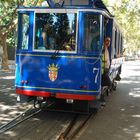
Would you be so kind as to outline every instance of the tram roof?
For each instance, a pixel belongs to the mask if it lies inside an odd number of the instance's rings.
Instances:
[[[58,3],[53,2],[56,0],[45,0],[45,1],[40,4],[41,5],[27,7],[21,6],[17,7],[20,9],[33,9],[38,8],[43,9],[41,8],[46,9],[50,8],[55,9],[53,8],[57,9],[61,8],[62,10],[63,8],[66,9],[64,8],[71,9],[96,9],[106,11],[111,17],[112,15],[109,11],[105,5],[102,0],[60,0],[60,2]]]

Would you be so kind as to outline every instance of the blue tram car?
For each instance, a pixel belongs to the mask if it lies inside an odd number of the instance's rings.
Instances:
[[[27,7],[23,6],[18,7],[18,43],[16,53],[16,78],[15,83],[19,101],[27,101],[31,99],[37,100],[41,99],[46,100],[62,100],[69,103],[82,105],[82,103],[89,108],[89,102],[96,100],[101,96],[102,64],[102,51],[104,43],[104,37],[108,35],[111,39],[111,43],[109,49],[110,59],[111,63],[110,70],[110,77],[113,82],[118,74],[123,61],[122,54],[123,37],[118,25],[101,0],[63,0],[57,3],[52,0],[47,0],[34,6]]]

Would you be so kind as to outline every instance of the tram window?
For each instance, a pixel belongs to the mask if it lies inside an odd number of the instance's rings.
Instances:
[[[115,36],[114,47],[115,45],[114,54],[114,58],[118,57],[117,56],[117,30],[115,30]]]
[[[100,16],[98,15],[89,14],[85,14],[84,17],[84,26],[83,39],[83,43],[84,51],[87,52],[91,52],[98,53],[100,50]]]
[[[116,50],[115,45],[115,29],[113,27],[113,31],[112,42],[112,48],[111,52],[112,50],[111,57],[112,59],[113,57],[114,59]]]
[[[76,49],[76,26],[77,16],[76,14],[60,13],[36,13],[35,24],[35,49],[38,50],[45,50],[49,51],[53,50],[68,51],[75,51]]]
[[[28,49],[29,37],[29,15],[25,14],[23,14],[22,17],[22,45],[21,49],[22,49],[25,50],[23,49],[27,50]]]
[[[88,5],[89,4],[89,0],[81,0],[80,2],[77,0],[73,0],[72,3],[72,5],[80,5],[78,4],[83,5]]]
[[[72,5],[88,5],[89,4],[89,0],[80,0],[80,2],[77,0],[71,0],[73,1],[69,0],[65,0],[64,6],[65,5],[69,5],[67,6]]]
[[[65,0],[64,6],[65,5],[70,5],[70,0]]]
[[[119,31],[118,38],[118,50],[117,57],[121,56],[120,55],[120,51],[121,47],[120,49],[121,41],[121,36]]]
[[[119,33],[117,29],[117,33],[116,44],[116,59],[119,55]]]
[[[123,38],[121,34],[121,38],[120,49],[120,55],[123,55]]]

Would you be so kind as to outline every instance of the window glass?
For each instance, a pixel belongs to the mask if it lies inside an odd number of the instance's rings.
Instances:
[[[65,0],[64,6],[65,5],[70,5],[70,3],[71,5],[70,0]]]
[[[84,24],[83,39],[83,43],[84,51],[89,52],[99,52],[100,50],[100,46],[101,48],[100,43],[100,16],[98,15],[89,14],[85,14],[84,17],[84,22],[83,20]]]
[[[89,4],[89,0],[80,0],[80,2],[77,0],[73,0],[72,3],[72,5],[88,5]]]
[[[68,51],[75,51],[76,49],[76,24],[77,16],[76,14],[60,13],[36,13],[35,24],[35,49],[40,50],[45,50],[49,51],[53,50]]]
[[[113,31],[112,42],[112,50],[111,57],[114,58],[115,56],[115,50],[116,52],[115,43],[115,29],[113,27]]]
[[[29,15],[25,14],[23,14],[22,17],[22,47],[20,48],[24,49],[28,49],[29,37]]]
[[[64,5],[68,6],[73,5],[78,5],[76,6],[80,5],[79,6],[83,5],[84,6],[89,4],[89,0],[80,0],[80,2],[77,0],[65,0]]]
[[[121,34],[121,39],[120,50],[121,56],[123,52],[123,38]]]
[[[117,56],[117,30],[115,28],[115,36],[114,47],[115,45],[114,54],[115,59]]]
[[[116,58],[118,56],[119,46],[119,33],[117,29],[116,36]]]
[[[120,43],[121,39],[120,32],[118,34],[118,51],[117,56],[120,56],[120,45],[121,41]]]

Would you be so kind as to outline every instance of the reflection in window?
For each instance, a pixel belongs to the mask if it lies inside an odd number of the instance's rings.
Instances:
[[[117,43],[116,45],[117,39],[117,32],[115,28],[115,35],[114,46],[115,46],[114,49],[114,58],[116,58],[117,50]]]
[[[120,41],[120,52],[122,56],[123,53],[123,38],[121,34]]]
[[[61,7],[61,5],[64,4],[64,6],[72,6],[73,5],[80,6],[84,5],[82,6],[88,6],[90,1],[88,0],[80,0],[80,2],[77,0],[52,0],[52,1],[56,7]],[[63,3],[63,2],[64,2],[65,3]],[[53,4],[52,5],[53,7]]]
[[[120,55],[120,42],[121,40],[120,35],[120,31],[118,34],[118,48],[117,57],[121,56]]]
[[[29,35],[29,15],[23,14],[22,19],[22,49],[28,49]]]
[[[76,47],[76,18],[77,20],[76,14],[58,13],[38,13],[36,14],[35,23],[35,49],[42,50],[54,50],[71,51],[75,51]]]
[[[89,14],[85,14],[84,17],[84,26],[83,39],[83,43],[84,51],[87,52],[99,52],[101,46],[100,45],[100,16],[98,15]]]
[[[89,0],[81,0],[80,2],[77,0],[73,0],[72,3],[72,5],[81,5],[79,6],[84,5],[88,5],[89,4]]]

